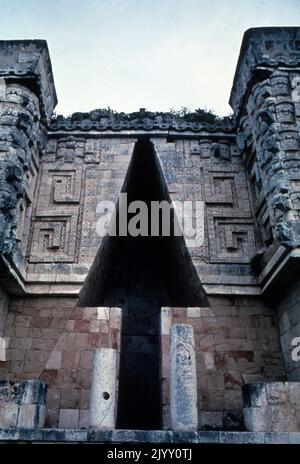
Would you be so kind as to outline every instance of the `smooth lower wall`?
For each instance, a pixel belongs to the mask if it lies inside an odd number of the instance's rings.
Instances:
[[[91,308],[79,307],[77,298],[44,296],[12,299],[6,323],[5,336],[9,341],[7,352],[7,361],[0,362],[0,379],[41,379],[49,385],[46,406],[46,427],[89,427],[89,406],[93,356],[94,350],[100,347],[108,347],[120,350],[121,311],[117,308]],[[243,429],[241,387],[244,383],[282,380],[286,379],[282,358],[276,312],[257,298],[210,297],[211,307],[193,308],[172,308],[168,310],[169,320],[164,322],[161,338],[162,369],[161,373],[162,393],[163,428],[170,428],[169,391],[170,365],[169,361],[170,325],[177,323],[187,323],[193,326],[195,336],[198,392],[199,429]]]
[[[12,300],[6,323],[5,335],[9,340],[7,352],[7,361],[0,363],[0,379],[40,379],[48,383],[48,391],[46,403],[46,414],[45,427],[73,428],[89,426],[89,405],[94,349],[104,347],[114,348],[120,351],[120,336],[121,312],[119,308],[89,308],[79,307],[77,298],[58,297],[60,298],[41,297],[37,298],[20,298]]]
[[[162,370],[163,424],[165,429],[170,428],[169,393],[169,352],[170,346],[169,325],[174,324],[190,324],[194,328],[197,372],[199,425],[200,429],[212,429],[239,430],[244,428],[242,409],[243,405],[241,388],[243,384],[254,382],[267,382],[286,379],[282,358],[276,312],[272,308],[268,307],[260,300],[255,298],[212,297],[208,299],[212,307],[186,308],[169,308],[169,322],[165,319],[162,324]]]

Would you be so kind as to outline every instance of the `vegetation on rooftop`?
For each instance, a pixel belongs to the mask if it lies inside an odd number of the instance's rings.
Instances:
[[[122,112],[118,112],[109,107],[102,109],[95,109],[89,112],[77,112],[67,117],[73,122],[77,122],[85,120],[96,121],[105,120],[126,121],[130,121],[142,119],[155,120],[161,119],[162,122],[170,122],[175,120],[188,122],[190,123],[211,124],[220,123],[226,119],[231,119],[231,116],[223,117],[218,116],[213,110],[205,108],[199,108],[192,110],[187,107],[182,107],[179,109],[172,109],[168,112],[152,112],[142,108],[138,111],[129,113]],[[66,119],[61,115],[55,116],[54,114],[53,119]]]

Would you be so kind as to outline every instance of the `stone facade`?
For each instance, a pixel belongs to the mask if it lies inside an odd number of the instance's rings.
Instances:
[[[300,382],[300,366],[291,356],[294,339],[300,336],[298,307],[300,242],[299,214],[300,156],[300,28],[256,28],[245,32],[230,98],[234,115],[211,123],[200,119],[192,121],[171,113],[153,113],[144,109],[128,114],[99,110],[68,116],[52,116],[57,101],[47,44],[43,41],[0,41],[0,379],[7,381],[43,380],[48,386],[45,427],[62,429],[87,428],[91,425],[89,416],[93,362],[100,349],[115,350],[117,360],[114,392],[117,429],[170,429],[170,334],[174,325],[189,325],[194,333],[197,382],[193,383],[197,400],[198,430],[244,430],[242,386],[251,383]],[[182,237],[100,237],[97,231],[99,201],[112,201],[118,212],[121,208],[120,193],[126,193],[129,200],[191,201],[200,203],[202,219],[198,225],[199,245],[194,246]]]

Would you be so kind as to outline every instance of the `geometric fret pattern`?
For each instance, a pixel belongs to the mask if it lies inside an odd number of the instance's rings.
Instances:
[[[82,166],[77,164],[73,163],[71,168],[67,165],[56,165],[44,164],[42,167],[40,189],[36,211],[32,225],[31,245],[29,262],[64,262],[71,263],[75,261],[75,249],[77,237],[77,226],[81,191],[82,171]]]

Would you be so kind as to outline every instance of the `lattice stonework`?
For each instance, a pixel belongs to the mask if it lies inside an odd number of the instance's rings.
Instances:
[[[35,217],[32,226],[30,257],[30,262],[62,262],[73,263],[75,260],[75,251],[77,235],[77,226],[81,191],[82,173],[82,166],[73,164],[72,167],[68,166],[44,165],[41,176],[41,184]]]
[[[207,205],[213,204],[226,206],[227,205],[233,208],[238,208],[241,210],[249,210],[249,204],[248,193],[247,193],[245,176],[243,172],[237,170],[233,170],[221,171],[220,168],[203,169],[204,173],[203,177],[204,181],[204,186],[205,200]]]
[[[249,263],[251,260],[255,253],[255,229],[252,219],[215,217],[211,216],[209,221],[210,237],[210,261],[213,263],[225,262],[230,263]]]
[[[207,160],[203,165],[203,174],[204,192],[208,230],[209,251],[211,264],[216,263],[244,263],[246,264],[250,262],[255,253],[255,227],[252,218],[246,178],[243,168],[239,165],[228,165],[226,161],[215,161]]]
[[[74,262],[75,258],[76,231],[77,223],[77,215],[73,215],[75,216],[46,218],[35,220],[33,224],[33,229],[31,250],[30,261],[33,262]]]
[[[57,208],[68,208],[67,211],[69,211],[69,206],[76,205],[79,203],[80,199],[81,182],[82,172],[82,165],[72,165],[71,169],[67,166],[61,166],[58,168],[54,168],[47,166],[43,166],[42,179],[36,214],[38,215],[57,214]]]

